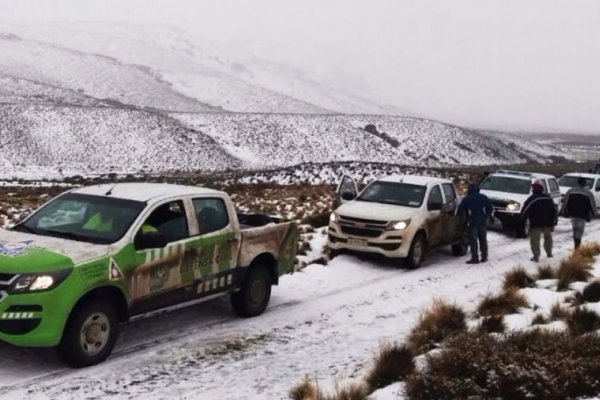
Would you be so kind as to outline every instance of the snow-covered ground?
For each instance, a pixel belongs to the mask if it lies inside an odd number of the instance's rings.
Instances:
[[[271,305],[265,314],[257,318],[244,320],[233,317],[227,301],[220,300],[135,321],[125,326],[116,353],[104,364],[83,370],[70,370],[61,366],[50,351],[17,349],[6,346],[0,346],[0,398],[55,399],[113,398],[120,399],[285,399],[290,388],[307,374],[329,388],[338,379],[358,376],[371,361],[380,344],[387,341],[401,341],[412,327],[420,312],[436,297],[454,301],[473,311],[480,297],[501,287],[503,273],[520,264],[534,272],[535,266],[530,261],[529,242],[497,232],[490,232],[490,262],[474,266],[465,264],[466,258],[454,259],[448,250],[434,253],[420,270],[408,271],[389,263],[340,255],[327,266],[311,265],[300,272],[283,278],[280,286],[274,289]],[[555,232],[555,262],[568,255],[572,245],[569,221],[561,220]],[[376,399],[401,399],[401,385],[395,385]],[[586,240],[600,240],[600,221],[588,226]]]

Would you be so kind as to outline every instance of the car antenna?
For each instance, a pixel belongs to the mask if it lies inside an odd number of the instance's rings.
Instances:
[[[118,184],[114,183],[111,187],[105,194],[105,196],[109,196],[112,195],[112,192],[115,187]]]

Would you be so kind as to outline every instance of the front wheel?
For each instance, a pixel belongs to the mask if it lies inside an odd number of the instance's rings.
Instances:
[[[406,266],[410,269],[415,269],[420,267],[425,257],[426,245],[423,235],[419,234],[414,238],[410,248],[408,256],[405,260]]]
[[[231,295],[231,302],[234,312],[238,315],[245,318],[257,316],[263,313],[269,303],[271,292],[272,281],[271,276],[267,268],[261,265],[251,267],[247,272],[243,282],[239,291],[235,292]]]
[[[102,299],[94,299],[94,301],[87,301],[77,306],[70,316],[61,340],[57,348],[59,357],[68,365],[77,368],[91,366],[103,362],[112,353],[118,336],[118,320],[116,310],[112,304]]]

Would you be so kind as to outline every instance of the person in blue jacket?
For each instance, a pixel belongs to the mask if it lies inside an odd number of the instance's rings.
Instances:
[[[477,264],[480,262],[487,262],[488,258],[487,229],[487,222],[493,218],[493,206],[487,197],[479,192],[478,186],[474,184],[469,184],[467,196],[463,199],[458,208],[458,213],[467,212],[467,217],[469,240],[469,244],[471,251],[471,259],[467,261],[467,264]],[[481,257],[479,257],[479,249],[481,252]]]

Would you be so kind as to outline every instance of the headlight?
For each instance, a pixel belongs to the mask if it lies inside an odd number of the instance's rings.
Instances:
[[[506,208],[509,211],[518,211],[520,208],[520,204],[516,202],[512,202],[508,204]]]
[[[72,270],[71,268],[45,273],[22,274],[15,280],[9,289],[9,293],[15,294],[29,292],[49,290],[57,286],[68,277]]]
[[[392,222],[388,227],[389,230],[402,230],[406,229],[409,225],[411,220],[409,219],[407,220],[405,220],[397,222]]]
[[[334,212],[332,212],[330,216],[330,222],[332,223],[336,223],[337,225],[338,221],[338,217],[336,213]]]

